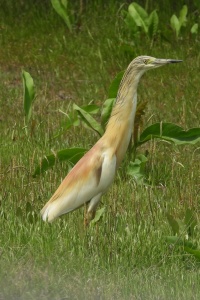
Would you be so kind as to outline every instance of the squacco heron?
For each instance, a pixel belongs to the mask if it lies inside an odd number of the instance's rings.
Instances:
[[[88,224],[90,220],[94,218],[96,210],[102,196],[108,189],[114,180],[115,174],[126,153],[132,134],[137,103],[137,86],[142,75],[148,70],[153,69],[168,64],[181,62],[181,60],[167,59],[159,59],[148,56],[139,56],[132,61],[125,72],[120,84],[115,104],[104,134],[97,142],[78,162],[70,171],[51,198],[41,210],[41,214],[44,221],[50,222],[62,215],[72,211],[88,203],[87,214],[85,222]]]

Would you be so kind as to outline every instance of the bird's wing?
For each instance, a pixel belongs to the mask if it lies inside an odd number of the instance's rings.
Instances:
[[[52,221],[59,216],[74,210],[90,200],[97,195],[104,193],[109,186],[113,181],[116,169],[116,156],[111,154],[109,150],[102,145],[101,140],[98,141],[79,161],[74,167],[68,174],[63,181],[49,201],[46,204],[41,211],[42,217],[44,221]]]

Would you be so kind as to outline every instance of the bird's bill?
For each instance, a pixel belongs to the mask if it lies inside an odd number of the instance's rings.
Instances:
[[[173,63],[177,63],[182,62],[182,60],[170,59],[155,59],[154,62],[151,62],[156,66],[160,66],[166,64]]]

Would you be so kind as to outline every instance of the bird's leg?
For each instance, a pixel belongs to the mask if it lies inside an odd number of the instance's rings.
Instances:
[[[99,203],[100,199],[102,195],[102,193],[101,193],[97,195],[91,199],[88,206],[87,213],[85,213],[84,222],[84,226],[87,227],[92,219],[94,219],[96,212],[97,207]]]
[[[88,225],[89,224],[87,218],[87,206],[88,206],[86,202],[84,205],[84,227],[86,228]]]
[[[94,219],[96,212],[96,210],[92,210],[94,211],[86,212],[84,219],[84,226],[87,227],[88,227],[89,223],[90,223],[90,221]]]

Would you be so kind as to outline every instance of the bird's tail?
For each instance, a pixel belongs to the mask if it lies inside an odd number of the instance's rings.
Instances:
[[[51,222],[55,219],[60,215],[60,210],[59,212],[58,205],[57,206],[55,202],[49,202],[51,201],[47,202],[45,206],[42,208],[41,213],[40,211],[43,221],[45,221]]]
[[[55,213],[52,212],[56,209],[54,209],[55,204],[54,206],[53,203],[51,203],[47,202],[47,203],[40,212],[42,217],[43,221],[48,222],[46,221],[51,222],[55,219]]]
[[[66,203],[66,198],[59,198],[56,200],[52,201],[52,198],[51,198],[42,209],[41,212],[40,211],[43,221],[53,222],[51,221],[53,221],[60,216],[76,209],[79,206],[73,205],[72,205],[70,201],[67,206]]]

